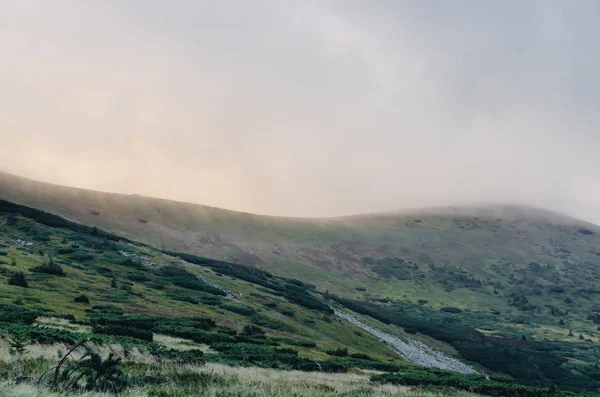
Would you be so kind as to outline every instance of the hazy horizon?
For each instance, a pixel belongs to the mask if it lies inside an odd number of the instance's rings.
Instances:
[[[0,37],[4,61],[0,65],[0,170],[40,181],[102,191],[158,197],[254,213],[288,216],[334,216],[430,207],[494,203],[523,204],[551,209],[600,224],[600,124],[599,27],[595,22],[600,4],[593,1],[507,1],[502,3],[411,1],[346,1],[285,3],[267,0],[248,3],[229,0],[218,2],[107,1],[98,3],[1,0]]]

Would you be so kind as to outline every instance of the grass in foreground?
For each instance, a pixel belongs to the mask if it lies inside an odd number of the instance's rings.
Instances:
[[[312,373],[297,371],[283,371],[267,369],[234,367],[217,364],[208,364],[201,366],[161,367],[157,365],[142,367],[146,379],[156,379],[156,384],[137,385],[118,395],[124,397],[188,397],[192,396],[233,397],[277,397],[282,396],[313,397],[346,396],[361,397],[374,396],[389,397],[396,396],[419,397],[433,397],[445,395],[466,396],[475,396],[475,394],[448,390],[434,392],[410,387],[374,384],[369,382],[369,374],[363,373],[338,374]],[[15,387],[10,380],[4,380],[0,385],[0,396],[23,397],[35,397],[60,396],[47,390],[27,383]],[[113,394],[91,392],[76,394],[83,397],[107,397]]]

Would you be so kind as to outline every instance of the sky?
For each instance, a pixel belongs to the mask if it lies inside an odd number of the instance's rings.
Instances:
[[[433,206],[484,203],[513,203],[546,207],[600,223],[600,24],[600,2],[594,0],[456,1],[413,0],[193,1],[124,0],[86,1],[0,0],[0,170],[52,183],[112,192],[141,194],[265,214],[296,216],[329,216]]]

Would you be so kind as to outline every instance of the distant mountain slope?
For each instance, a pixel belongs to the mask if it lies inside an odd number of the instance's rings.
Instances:
[[[158,247],[236,262],[265,269],[280,275],[314,282],[320,289],[347,296],[366,295],[355,289],[367,289],[366,294],[378,297],[425,299],[438,308],[446,305],[485,309],[503,308],[510,299],[507,295],[517,287],[514,280],[522,279],[531,263],[553,267],[544,278],[537,277],[531,291],[545,291],[553,285],[569,285],[575,290],[600,288],[593,277],[600,262],[600,227],[542,209],[511,206],[494,206],[466,208],[445,208],[322,219],[300,219],[255,215],[198,205],[131,195],[111,194],[46,184],[6,174],[0,174],[0,198],[45,210],[84,224],[91,225]],[[532,294],[528,301],[547,300],[547,296]]]
[[[267,270],[276,276],[301,280],[315,285],[321,295],[353,311],[385,323],[397,325],[429,344],[454,355],[458,354],[491,370],[545,383],[554,378],[553,371],[561,369],[561,383],[570,387],[589,381],[578,378],[583,372],[588,379],[596,378],[600,337],[600,227],[543,209],[514,206],[486,206],[463,208],[440,208],[324,219],[305,219],[263,216],[140,196],[111,194],[51,185],[0,173],[0,198],[53,213],[85,225],[94,226],[167,251],[176,251],[239,263]],[[499,361],[499,351],[516,351]],[[556,356],[544,356],[550,349]]]
[[[391,351],[377,339],[361,333],[361,339],[357,335],[359,328],[333,320],[333,311],[311,285],[276,277],[239,265],[202,258],[202,264],[187,262],[176,256],[162,253],[157,250],[97,229],[66,222],[61,218],[0,200],[0,312],[8,305],[33,308],[46,315],[59,316],[75,316],[81,320],[89,316],[89,308],[115,305],[127,313],[180,318],[184,317],[205,316],[220,325],[240,330],[245,326],[259,326],[275,338],[283,338],[287,342],[304,346],[308,341],[332,347],[346,346],[393,361],[402,362],[402,358]],[[307,349],[305,353],[314,357],[324,356],[321,351],[311,351]],[[2,323],[7,318],[0,318],[0,334],[5,335]],[[19,282],[9,281],[19,274],[23,276]],[[144,340],[148,338],[134,333],[133,337]],[[214,343],[220,336],[207,336]],[[202,337],[203,333],[194,329],[197,338]],[[116,335],[131,335],[127,332]]]
[[[205,358],[212,362],[314,371],[343,372],[353,368],[403,372],[384,376],[382,380],[407,384],[443,385],[443,379],[451,377],[453,386],[471,390],[479,383],[482,391],[495,390],[503,394],[529,391],[530,395],[546,395],[547,391],[535,391],[522,385],[547,387],[551,384],[576,392],[595,390],[599,388],[597,339],[581,320],[556,307],[551,311],[519,301],[520,310],[529,311],[528,318],[515,322],[497,312],[486,312],[448,307],[437,310],[423,301],[413,302],[409,299],[375,299],[365,293],[361,299],[350,299],[317,291],[314,285],[295,279],[287,279],[250,267],[177,252],[166,252],[32,208],[0,200],[0,335],[18,335],[30,343],[71,344],[89,336],[102,345],[119,343],[139,349],[145,360],[172,360],[182,363]],[[441,286],[430,276],[420,273],[419,265],[410,265],[415,281],[432,293]],[[473,377],[414,368],[393,352],[418,365],[450,369]],[[554,317],[577,327],[578,338],[570,331],[561,336]],[[399,259],[388,258],[384,261],[367,261],[368,265],[396,264],[392,271],[406,268]],[[553,270],[529,264],[527,272],[546,278]],[[476,290],[485,286],[470,277],[455,279]],[[506,377],[502,382],[488,382],[474,372]],[[452,267],[442,267],[444,276],[464,275]],[[531,316],[542,322],[540,327],[531,326]],[[555,294],[573,293],[568,286]],[[589,290],[581,294],[582,299],[594,293]]]

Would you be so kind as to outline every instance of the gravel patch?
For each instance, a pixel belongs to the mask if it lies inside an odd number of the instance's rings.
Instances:
[[[465,374],[474,374],[478,373],[474,369],[458,360],[428,346],[420,342],[407,337],[401,338],[397,337],[367,324],[350,314],[335,310],[335,315],[350,322],[355,325],[384,342],[391,350],[399,354],[409,362],[426,367],[432,367],[459,372]]]

